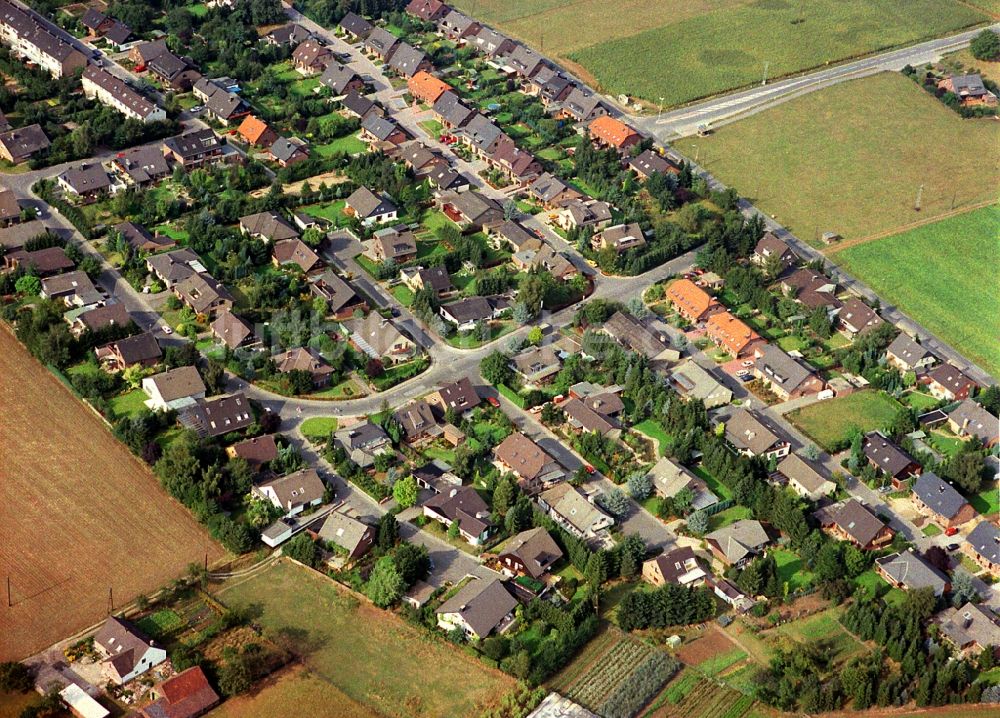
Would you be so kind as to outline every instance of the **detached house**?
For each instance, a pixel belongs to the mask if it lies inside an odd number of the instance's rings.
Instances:
[[[163,145],[165,156],[173,162],[182,166],[186,169],[196,168],[207,164],[227,160],[224,144],[211,128],[198,130],[164,140]],[[230,157],[237,157],[234,152]]]
[[[266,243],[299,238],[299,231],[283,216],[272,210],[240,217],[239,226],[242,233],[262,240]]]
[[[975,657],[981,654],[984,648],[992,647],[995,653],[1000,643],[1000,622],[989,606],[980,607],[969,602],[959,608],[951,607],[946,609],[938,615],[941,636],[959,651],[961,657]]]
[[[511,363],[512,368],[529,384],[543,384],[554,377],[561,370],[562,362],[552,345],[540,347],[529,347],[513,357]]]
[[[654,492],[663,497],[672,498],[685,489],[692,491],[691,509],[696,510],[705,509],[718,503],[719,499],[709,488],[706,482],[693,474],[687,469],[664,455],[649,470],[648,475],[653,482]]]
[[[595,200],[585,201],[581,199],[571,199],[564,202],[558,211],[557,220],[558,225],[567,232],[575,229],[590,228],[596,231],[600,231],[606,228],[611,222],[613,218],[611,205],[607,202]]]
[[[288,167],[308,159],[310,153],[308,145],[305,141],[297,138],[292,138],[278,137],[268,150],[269,157],[281,167]]]
[[[111,372],[121,371],[131,366],[137,365],[148,368],[156,365],[162,357],[162,352],[153,333],[143,333],[118,340],[102,346],[95,349],[95,355],[105,370]]]
[[[962,547],[963,552],[967,555],[978,565],[985,569],[994,577],[1000,576],[1000,527],[989,521],[983,520],[968,534]]]
[[[375,232],[372,239],[368,244],[366,254],[379,263],[390,261],[398,263],[405,263],[415,258],[417,253],[417,244],[415,236],[404,224],[398,227],[386,228]]]
[[[455,291],[447,270],[443,267],[410,267],[401,271],[400,276],[402,283],[415,293],[425,289],[430,289],[439,298],[449,295]]]
[[[247,115],[237,129],[237,134],[247,143],[252,146],[265,147],[270,147],[278,138],[278,133],[265,122],[251,115]]]
[[[418,73],[433,70],[433,65],[424,52],[402,41],[394,51],[386,66],[397,75],[404,78],[411,78]]]
[[[299,44],[293,52],[291,58],[293,65],[298,72],[305,75],[311,75],[319,73],[326,69],[326,66],[334,60],[332,51],[315,39],[311,38]]]
[[[655,331],[646,324],[628,314],[617,310],[601,327],[603,331],[628,350],[644,356],[652,361],[676,362],[680,356],[679,352],[671,348],[669,336],[664,333]]]
[[[280,267],[288,265],[295,265],[304,273],[308,274],[317,268],[322,266],[322,262],[317,254],[299,239],[289,239],[276,242],[273,248],[272,261],[275,266]]]
[[[363,312],[368,308],[364,299],[357,294],[350,285],[338,276],[332,270],[328,269],[310,281],[310,289],[315,296],[322,297],[327,303],[328,311],[338,320],[349,318],[357,312]]]
[[[447,493],[439,493],[423,504],[423,515],[440,523],[445,526],[450,526],[454,522],[458,523],[460,536],[471,545],[479,545],[485,542],[493,527],[490,521],[490,507],[472,486],[463,486],[450,489]]]
[[[12,163],[17,164],[29,159],[36,154],[48,149],[51,143],[39,124],[33,124],[17,129],[13,129],[0,133],[0,158]]]
[[[432,111],[435,117],[446,129],[459,128],[465,127],[474,117],[483,117],[474,110],[463,104],[459,96],[449,89],[442,92],[433,103]],[[419,90],[422,94],[435,94],[427,87],[421,86]]]
[[[345,211],[359,219],[364,226],[371,226],[375,224],[383,224],[387,222],[396,221],[398,216],[398,210],[396,206],[390,199],[377,195],[362,185],[346,199]]]
[[[376,531],[374,527],[338,511],[334,511],[326,517],[317,534],[317,538],[326,542],[331,542],[341,548],[346,552],[348,560],[355,561],[368,553],[376,538]]]
[[[162,411],[175,410],[194,404],[197,399],[204,399],[206,392],[206,388],[197,369],[192,366],[183,366],[149,377],[145,377],[142,381],[142,389],[150,397],[144,404],[153,411]]]
[[[399,146],[411,139],[407,132],[393,120],[370,113],[362,121],[359,138],[375,146]]]
[[[278,457],[278,447],[274,435],[270,434],[243,440],[226,448],[227,455],[231,458],[240,458],[245,460],[253,470],[259,471],[267,464]]]
[[[112,160],[112,171],[119,177],[128,184],[144,187],[156,184],[171,174],[171,170],[166,158],[158,148],[149,146],[129,148],[117,154]]]
[[[338,430],[334,434],[334,442],[347,453],[349,459],[363,469],[373,466],[375,457],[382,453],[392,452],[392,442],[382,428],[370,422],[366,422],[354,426]]]
[[[836,489],[836,484],[819,471],[809,462],[794,454],[790,454],[777,465],[776,476],[787,481],[788,485],[799,495],[814,502],[819,501],[822,497],[831,495]]]
[[[751,561],[755,557],[764,551],[764,547],[770,542],[770,536],[759,521],[748,519],[741,519],[723,528],[705,535],[705,540],[714,556],[726,566],[741,568]]]
[[[209,399],[200,399],[191,407],[183,409],[178,417],[179,423],[204,437],[215,437],[246,429],[254,422],[254,414],[246,397],[241,392],[236,394]]]
[[[439,425],[429,404],[423,400],[416,400],[402,407],[393,413],[393,417],[402,427],[406,441],[411,443],[429,436],[437,432]]]
[[[547,209],[553,210],[563,206],[567,202],[580,199],[582,194],[557,177],[549,173],[543,173],[528,186],[529,195],[538,200]]]
[[[875,550],[883,548],[892,542],[895,532],[862,504],[853,498],[839,504],[834,504],[817,512],[816,516],[825,531],[839,540],[849,541],[862,550]]]
[[[932,472],[925,472],[919,476],[913,486],[913,501],[919,511],[947,528],[956,527],[971,520],[977,516],[977,512],[959,492],[950,484]]]
[[[644,233],[638,223],[619,224],[607,227],[603,230],[594,234],[591,240],[591,247],[596,251],[607,249],[612,249],[619,255],[629,250],[646,246]]]
[[[503,573],[509,576],[526,575],[537,580],[542,578],[556,562],[563,558],[563,552],[545,529],[540,526],[517,534],[498,551],[498,559]]]
[[[182,303],[189,307],[197,314],[204,314],[211,318],[221,311],[231,311],[234,300],[230,292],[223,284],[207,273],[192,274],[192,275],[172,286],[173,293],[180,299]]]
[[[365,87],[365,83],[350,67],[333,62],[329,62],[320,78],[320,83],[330,89],[335,97],[343,96],[350,92],[361,92]]]
[[[559,463],[536,443],[522,433],[514,432],[494,448],[494,465],[502,472],[511,472],[516,478],[523,491],[529,494],[535,494],[552,486],[566,477],[565,471]]]
[[[751,257],[751,262],[760,267],[765,267],[771,262],[776,261],[779,267],[778,275],[794,263],[797,259],[797,255],[793,252],[788,244],[770,232],[766,232],[758,242]]]
[[[935,398],[951,402],[952,401],[967,399],[978,387],[975,381],[970,378],[957,368],[949,364],[941,364],[928,373],[928,389]]]
[[[582,123],[588,122],[607,114],[607,109],[598,96],[585,87],[575,86],[561,104],[559,108],[559,115]]]
[[[991,447],[1000,441],[1000,419],[995,417],[979,404],[970,399],[965,399],[949,414],[947,419],[949,426],[954,433],[962,438],[978,437],[986,447]]]
[[[844,302],[837,316],[840,330],[852,340],[859,335],[881,326],[885,323],[874,310],[858,298],[851,298]]]
[[[603,512],[577,489],[568,483],[562,482],[538,495],[539,506],[559,525],[577,538],[591,540],[603,536],[607,529],[614,524],[614,519]]]
[[[783,401],[818,393],[824,389],[825,383],[818,375],[773,344],[761,343],[754,350],[754,376],[768,386],[773,393]]]
[[[102,656],[101,671],[103,676],[116,685],[123,685],[143,674],[152,668],[164,662],[167,658],[166,650],[147,637],[130,622],[111,616],[105,622],[103,626],[94,637],[94,648]]]
[[[136,718],[197,718],[221,702],[219,697],[209,683],[200,666],[194,666],[177,674],[157,685],[151,692],[156,700],[140,710]]]
[[[674,369],[670,376],[670,385],[683,397],[702,400],[708,410],[729,404],[732,399],[732,391],[719,382],[708,372],[693,361],[686,361]]]
[[[329,385],[334,371],[319,355],[312,350],[302,347],[297,347],[272,357],[279,373],[287,373],[293,371],[300,371],[307,372],[311,377],[314,388],[321,388]]]
[[[284,512],[286,516],[293,516],[312,506],[322,503],[326,486],[315,469],[307,468],[295,472],[286,476],[269,480],[256,485],[252,489],[253,494],[263,500],[268,501]]]
[[[278,46],[296,46],[308,39],[312,36],[310,32],[300,25],[296,23],[290,23],[274,29],[267,33],[264,38],[268,44]]]
[[[640,180],[646,180],[656,174],[678,174],[679,170],[664,157],[658,153],[652,150],[647,150],[634,157],[630,158],[628,166],[636,175]]]
[[[633,146],[641,142],[642,137],[636,130],[623,122],[607,115],[602,115],[590,122],[589,129],[591,139],[599,145],[613,148],[622,153],[628,152]]]
[[[479,406],[482,402],[469,377],[464,377],[459,380],[442,385],[438,390],[427,397],[427,402],[438,408],[443,414],[450,410],[454,411],[460,416],[464,415]]]
[[[436,612],[439,627],[446,630],[461,629],[470,638],[482,640],[494,633],[501,633],[511,626],[514,620],[513,613],[519,603],[499,579],[474,579],[465,585],[451,598],[439,606]]]
[[[364,40],[372,31],[375,27],[367,20],[353,12],[348,12],[341,20],[338,26],[349,39],[353,41]]]
[[[998,103],[998,97],[986,87],[980,74],[967,74],[965,75],[953,75],[938,82],[937,87],[955,95],[963,107],[971,107],[980,106],[995,107]]]
[[[489,229],[504,222],[503,209],[497,201],[474,190],[458,194],[454,193],[447,193],[438,200],[441,209],[450,220],[454,222],[463,230]]]
[[[904,332],[900,332],[887,348],[886,353],[887,362],[902,373],[909,371],[918,371],[925,370],[937,363],[937,357],[933,352],[917,343],[914,339]]]
[[[384,318],[376,312],[370,312],[362,318],[347,320],[343,325],[349,330],[351,343],[368,357],[379,360],[385,365],[393,365],[411,360],[418,354],[419,349],[416,343],[402,332],[392,320]]]
[[[790,444],[777,436],[769,429],[753,414],[745,409],[740,408],[735,410],[729,420],[725,423],[725,439],[737,452],[750,457],[758,456],[768,459],[773,457],[780,458],[787,456],[790,450]]]
[[[911,478],[920,474],[922,470],[921,465],[911,456],[879,432],[870,432],[863,437],[862,450],[869,463],[881,474],[891,478],[894,489],[899,490],[905,487],[907,481]]]
[[[365,52],[384,62],[388,60],[400,42],[399,38],[382,27],[373,27],[364,40],[363,45]]]
[[[64,191],[84,202],[94,202],[101,196],[112,190],[112,182],[104,168],[100,163],[85,163],[75,167],[69,168],[57,177],[57,183]]]
[[[673,549],[643,563],[642,576],[644,580],[654,586],[662,586],[666,584],[671,584],[683,586],[696,586],[704,584],[705,580],[708,575],[701,566],[690,545]]]
[[[406,13],[423,21],[428,22],[435,22],[439,20],[443,17],[450,11],[450,7],[440,0],[410,0],[405,9]]]
[[[443,16],[439,22],[439,31],[447,38],[461,44],[469,37],[477,34],[480,28],[480,24],[468,16],[456,10],[452,9]]]
[[[890,586],[908,591],[926,588],[931,588],[935,596],[939,597],[951,589],[951,584],[949,576],[933,566],[917,553],[911,549],[900,553],[896,553],[875,559],[875,570]]]

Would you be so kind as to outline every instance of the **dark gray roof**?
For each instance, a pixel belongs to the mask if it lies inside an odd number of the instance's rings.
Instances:
[[[563,109],[579,121],[585,120],[591,116],[601,103],[600,98],[595,94],[586,88],[581,86],[576,86],[570,93],[562,103]]]
[[[765,343],[755,350],[755,354],[759,354],[755,360],[755,368],[764,375],[767,381],[774,383],[789,393],[793,392],[814,375],[812,371],[801,364],[778,347],[770,343]]]
[[[563,556],[563,552],[549,534],[544,527],[537,527],[520,533],[515,536],[504,546],[499,551],[500,555],[510,554],[520,559],[529,575],[535,578],[542,577],[549,567]]]
[[[944,592],[946,585],[950,583],[949,577],[930,564],[920,555],[909,550],[902,553],[892,554],[875,560],[879,567],[895,581],[903,585],[909,590],[915,590],[923,588],[932,588],[935,595],[939,596]]]
[[[990,562],[1000,564],[1000,527],[989,521],[983,520],[966,536],[966,541],[977,553]]]
[[[913,486],[913,493],[929,508],[938,514],[949,519],[953,518],[968,502],[953,486],[932,472],[924,472],[916,481]]]
[[[107,190],[111,185],[111,181],[107,173],[100,163],[85,164],[69,168],[59,177],[65,182],[78,194],[84,194]]]
[[[278,161],[282,162],[286,162],[293,158],[298,152],[307,152],[307,146],[301,142],[295,142],[285,137],[278,137],[269,149],[270,154]]]
[[[297,45],[311,37],[311,33],[299,24],[295,23],[290,23],[272,30],[266,35],[274,42],[281,45],[293,44]]]
[[[978,74],[967,74],[965,75],[956,75],[949,78],[951,81],[955,93],[961,96],[966,96],[979,97],[989,93],[983,82],[982,77]]]
[[[351,34],[361,38],[366,38],[373,28],[371,23],[362,17],[353,12],[348,12],[341,20],[339,25],[342,29]]]
[[[358,297],[351,286],[329,269],[318,276],[313,282],[311,286],[314,292],[325,298],[328,302],[331,311],[335,313],[357,301]]]
[[[987,445],[995,442],[1000,434],[1000,419],[995,417],[979,404],[970,399],[965,399],[953,411],[948,414],[948,419],[958,425],[962,433],[978,436]]]
[[[162,354],[160,347],[153,333],[143,333],[121,339],[116,342],[112,342],[109,346],[116,346],[125,364],[129,366],[139,363],[159,358]]]
[[[394,35],[384,28],[380,27],[374,27],[368,34],[364,41],[365,48],[379,53],[384,57],[389,56],[392,51],[400,42],[398,37]]]
[[[373,113],[366,116],[360,126],[368,133],[380,141],[385,141],[398,130],[398,126],[393,120],[376,115]]]
[[[420,65],[427,60],[425,53],[407,43],[403,42],[396,48],[387,64],[392,69],[404,77],[411,77],[418,72]]]
[[[630,167],[643,175],[648,176],[659,173],[664,174],[669,172],[671,168],[671,164],[664,158],[660,155],[652,150],[647,149],[639,155],[630,159],[629,164]]]
[[[459,590],[456,594],[437,609],[438,615],[450,613],[459,613],[464,621],[476,635],[482,638],[490,634],[517,605],[517,601],[510,593],[499,579],[474,579]]]
[[[347,205],[354,209],[361,219],[392,212],[397,209],[392,201],[384,197],[377,195],[366,187],[360,186],[347,200]]]
[[[348,66],[335,63],[329,63],[320,78],[320,83],[329,88],[335,93],[342,94],[347,91],[347,86],[359,76]]]
[[[544,173],[537,178],[529,187],[529,191],[540,200],[544,202],[550,202],[563,192],[571,189],[565,182],[550,173]]]
[[[461,98],[455,93],[451,91],[445,91],[437,100],[434,104],[432,109],[437,114],[446,122],[455,127],[462,127],[477,113],[462,103]]]
[[[479,321],[487,319],[491,317],[493,313],[493,307],[485,297],[469,297],[450,304],[444,305],[442,309],[461,324],[471,321]]]
[[[359,94],[356,90],[352,90],[341,99],[341,105],[351,113],[360,117],[364,117],[376,107],[375,102]]]
[[[213,151],[221,146],[220,138],[210,128],[191,132],[165,140],[164,144],[174,152],[184,158],[196,156],[200,154]]]
[[[199,399],[193,407],[184,411],[185,419],[203,436],[217,436],[248,427],[253,423],[254,417],[248,400],[241,392],[237,394],[210,399]]]
[[[461,129],[461,133],[468,137],[471,143],[482,151],[487,151],[504,133],[500,128],[481,114],[476,113]]]
[[[267,211],[245,216],[240,218],[240,227],[252,235],[259,235],[270,241],[277,241],[298,238],[299,234],[295,227],[281,214],[271,211]]]
[[[425,502],[424,506],[450,521],[457,521],[461,529],[471,536],[478,537],[491,526],[489,506],[472,486],[462,486],[451,490],[446,493],[440,493]]]
[[[887,438],[878,432],[871,432],[864,437],[862,448],[864,454],[878,469],[893,477],[897,477],[911,464],[915,462],[913,458]]]
[[[934,353],[929,349],[918,344],[914,339],[904,332],[900,332],[887,348],[887,353],[890,353],[904,362],[908,365],[912,366],[929,357],[935,357]]]
[[[94,65],[88,65],[83,74],[83,78],[101,88],[142,118],[146,118],[158,109],[156,104],[135,90],[123,81],[105,70]]]
[[[137,183],[142,184],[167,176],[170,172],[170,167],[161,150],[157,147],[148,145],[133,148],[117,153],[114,162]]]

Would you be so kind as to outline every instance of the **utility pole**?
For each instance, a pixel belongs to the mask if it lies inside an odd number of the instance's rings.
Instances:
[[[9,573],[6,579],[7,589],[7,603],[8,607],[12,607],[11,592],[11,583],[10,576]]]
[[[109,586],[108,609],[108,615],[110,615],[114,612],[113,591],[113,587]]]
[[[915,202],[914,209],[917,213],[921,211],[922,194],[924,187],[922,183],[918,189],[918,191]]]
[[[694,163],[698,163],[699,152],[699,148],[697,144],[692,144],[692,150],[693,148],[695,152]]]
[[[659,101],[658,114],[662,114],[663,110],[664,98],[663,96],[659,97]]]
[[[764,86],[766,85],[767,77],[767,73],[769,65],[769,62],[765,62],[764,65],[763,76],[761,85]]]

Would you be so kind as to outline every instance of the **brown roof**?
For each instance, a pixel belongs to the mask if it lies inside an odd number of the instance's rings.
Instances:
[[[576,425],[588,432],[596,432],[602,435],[606,435],[615,429],[615,425],[602,415],[592,409],[579,399],[573,398],[565,402],[561,406],[571,424]]]
[[[495,457],[522,478],[529,480],[540,475],[546,466],[553,461],[552,457],[533,441],[522,433],[516,432],[510,435],[494,449]]]
[[[452,408],[459,412],[464,412],[479,405],[481,400],[468,376],[461,379],[441,386],[438,393],[447,408]]]
[[[128,621],[111,616],[105,622],[94,638],[94,642],[106,653],[113,662],[115,669],[122,678],[132,672],[149,647],[155,647],[156,643],[143,634],[137,627]]]
[[[20,207],[17,199],[13,192],[9,189],[2,189],[0,192],[0,220],[5,220],[18,219],[20,215]]]
[[[77,319],[88,329],[92,331],[111,325],[126,326],[133,320],[123,304],[117,303],[91,309],[78,315]]]
[[[309,504],[322,499],[325,492],[325,484],[315,469],[305,468],[283,477],[270,480],[258,485],[262,488],[267,486],[274,492],[281,507],[287,511],[298,505]]]
[[[305,243],[298,239],[289,239],[276,242],[274,246],[273,255],[279,264],[295,263],[303,272],[310,272],[320,261],[318,255],[309,248]]]
[[[227,310],[220,313],[211,326],[212,333],[231,349],[237,348],[253,334],[252,328],[243,320]]]
[[[929,372],[929,378],[949,391],[956,394],[975,386],[976,382],[967,376],[960,370],[952,365],[944,363],[938,366]]]
[[[862,504],[854,499],[849,499],[839,510],[832,514],[831,518],[832,522],[853,539],[862,547],[870,544],[885,526],[881,520],[874,515]]]
[[[105,346],[116,347],[126,366],[155,359],[159,359],[162,354],[160,347],[153,333],[144,333],[122,339]]]
[[[546,530],[542,527],[537,527],[517,534],[500,551],[500,555],[509,554],[515,556],[520,559],[529,575],[536,578],[542,576],[552,564],[559,560],[563,555],[562,551]]]
[[[401,424],[407,437],[418,437],[437,425],[432,409],[426,401],[420,400],[411,403],[397,410],[392,416]]]
[[[181,366],[148,378],[154,384],[165,402],[170,402],[180,398],[189,397],[205,392],[206,388],[198,371],[194,366]]]
[[[238,458],[242,458],[252,465],[259,465],[272,460],[277,457],[278,450],[274,435],[270,434],[244,440],[229,447],[230,453]]]
[[[220,699],[209,683],[200,666],[194,666],[168,679],[157,686],[155,690],[161,697],[142,710],[142,715],[146,718],[196,718],[218,703]]]
[[[500,580],[475,579],[462,587],[456,594],[437,609],[437,614],[458,613],[475,634],[481,638],[488,636],[518,604],[517,600],[513,597]]]
[[[306,348],[299,347],[287,351],[274,357],[274,361],[278,372],[284,373],[296,370],[306,371],[315,377],[328,375],[334,372],[333,368],[326,363],[320,356],[316,355]]]

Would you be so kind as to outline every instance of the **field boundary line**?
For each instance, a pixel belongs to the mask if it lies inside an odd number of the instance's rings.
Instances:
[[[868,236],[844,241],[825,249],[819,250],[828,256],[832,256],[844,250],[889,237],[940,221],[998,204],[996,199],[990,199],[948,211],[932,217],[926,217],[911,223]]]

